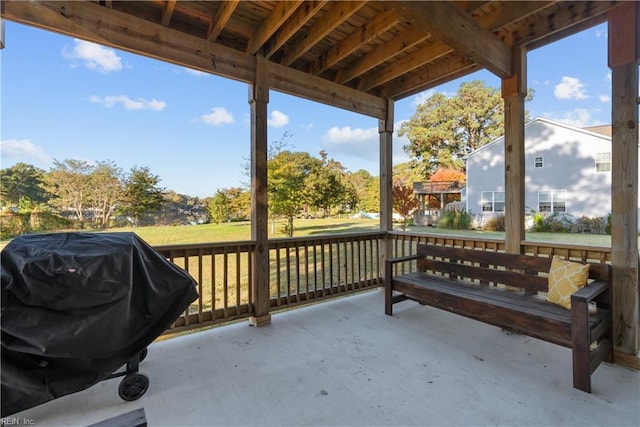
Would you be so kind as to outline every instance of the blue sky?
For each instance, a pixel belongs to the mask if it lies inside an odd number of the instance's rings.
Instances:
[[[0,53],[1,81],[1,168],[7,168],[21,161],[49,171],[55,160],[78,159],[90,162],[110,160],[127,172],[134,166],[146,166],[161,178],[160,187],[201,198],[213,195],[217,189],[240,185],[246,182],[242,167],[249,157],[250,122],[247,84],[189,70],[181,67],[10,22],[5,22],[5,47]],[[535,90],[534,100],[526,105],[532,117],[544,117],[581,127],[610,123],[611,74],[607,64],[607,28],[605,24],[528,53],[528,85]],[[363,168],[378,176],[378,120],[271,91],[269,107],[269,141],[280,140],[286,132],[291,149],[317,155],[322,149],[352,172]],[[483,80],[488,85],[499,89],[500,80],[488,72],[482,71],[395,103],[396,128],[413,114],[417,105],[436,92],[454,95],[462,81]],[[394,140],[394,163],[408,161],[402,150],[403,139]]]

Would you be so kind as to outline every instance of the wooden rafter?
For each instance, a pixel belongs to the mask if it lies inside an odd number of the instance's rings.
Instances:
[[[429,45],[425,46],[412,54],[394,62],[392,66],[385,67],[374,74],[370,74],[360,81],[358,87],[362,90],[369,90],[398,78],[407,72],[418,68],[453,51],[451,47],[440,41],[436,41]],[[531,13],[541,10],[553,2],[547,1],[538,1],[534,2],[522,2],[517,9],[512,9],[506,12],[499,10],[493,13],[482,16],[478,20],[479,25],[491,31],[496,31],[511,23],[523,13]],[[406,88],[411,84],[422,87],[431,86],[430,81],[420,81],[412,75],[399,85],[394,83],[393,87],[387,88],[384,92],[398,96],[411,90]],[[440,70],[434,70],[433,74],[438,76],[435,80],[442,79]],[[423,76],[423,72],[417,75]]]
[[[317,74],[329,68],[378,36],[393,27],[402,20],[397,14],[391,11],[385,11],[378,15],[371,21],[363,25],[340,43],[332,47],[315,60],[310,71],[311,74]]]
[[[388,42],[376,47],[376,48],[346,68],[338,72],[335,80],[339,83],[344,84],[363,74],[397,55],[405,50],[414,46],[422,42],[428,38],[430,34],[426,34],[421,30],[410,29],[400,34]]]
[[[291,18],[287,21],[265,45],[264,52],[266,58],[269,58],[299,31],[317,12],[321,10],[328,1],[326,0],[320,1],[304,1],[302,7],[298,8]]]
[[[468,56],[500,77],[509,77],[512,73],[511,53],[510,48],[490,31],[484,29],[466,13],[449,2],[404,2],[385,2],[389,7],[408,20],[437,36],[444,43],[463,55]]]
[[[221,5],[215,17],[213,17],[211,24],[207,33],[206,39],[209,41],[213,41],[218,38],[224,27],[230,18],[237,6],[238,6],[239,0],[229,0],[221,2]]]
[[[266,42],[287,20],[299,8],[303,2],[302,0],[294,0],[288,1],[278,2],[276,6],[267,19],[263,21],[261,25],[253,35],[249,42],[247,49],[247,53],[254,55]]]
[[[307,30],[304,36],[297,39],[289,48],[283,57],[281,63],[286,66],[290,65],[302,55],[314,46],[329,33],[341,24],[367,3],[363,1],[344,1],[340,2],[336,2],[328,12],[320,19],[316,21],[312,27]]]
[[[167,0],[169,1],[165,1],[162,17],[162,25],[165,26],[169,26],[176,4],[176,0]]]

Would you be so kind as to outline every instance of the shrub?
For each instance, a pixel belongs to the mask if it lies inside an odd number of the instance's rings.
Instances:
[[[570,215],[561,213],[555,213],[548,215],[538,213],[534,213],[533,225],[530,231],[535,232],[570,232],[574,225],[570,218]]]
[[[484,226],[484,229],[490,231],[504,231],[506,230],[505,223],[505,216],[503,215],[498,215],[488,220]]]
[[[464,210],[452,210],[444,212],[438,222],[438,226],[442,228],[449,229],[464,230],[468,230],[472,228],[472,216]]]

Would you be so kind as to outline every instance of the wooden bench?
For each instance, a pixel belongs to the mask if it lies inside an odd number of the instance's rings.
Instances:
[[[548,258],[419,244],[416,255],[385,260],[385,314],[392,315],[393,304],[406,300],[411,300],[560,345],[571,348],[573,360],[573,387],[591,393],[591,375],[603,360],[613,362],[611,331],[610,290],[610,267],[606,264],[590,264],[588,285],[574,293],[571,298],[571,310],[546,301],[548,282],[547,276],[552,260]],[[410,271],[410,266],[401,264],[416,260],[417,271],[400,274],[403,270]]]

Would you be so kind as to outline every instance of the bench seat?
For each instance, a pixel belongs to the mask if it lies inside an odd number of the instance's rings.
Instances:
[[[574,387],[586,392],[591,392],[591,375],[602,361],[613,361],[611,334],[612,326],[609,289],[610,267],[605,264],[591,264],[589,272],[590,282],[571,296],[571,310],[546,301],[548,273],[551,262],[549,258],[503,253],[491,253],[478,250],[434,246],[419,244],[415,255],[387,260],[385,266],[385,314],[393,315],[393,304],[407,300],[434,307],[572,349]],[[415,266],[417,271],[403,272],[411,269]],[[407,267],[403,263],[414,262]]]

